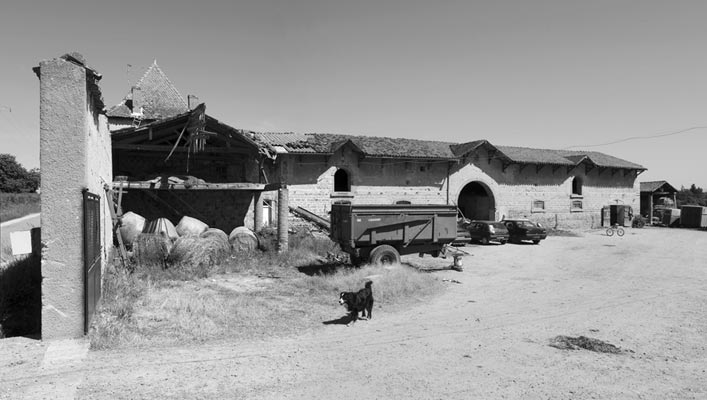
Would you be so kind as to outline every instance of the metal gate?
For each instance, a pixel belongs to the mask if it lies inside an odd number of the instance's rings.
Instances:
[[[100,209],[100,196],[89,192],[87,189],[83,189],[83,231],[84,253],[84,332],[88,333],[90,322],[95,310],[97,303],[101,296],[101,249],[100,234],[101,230]]]

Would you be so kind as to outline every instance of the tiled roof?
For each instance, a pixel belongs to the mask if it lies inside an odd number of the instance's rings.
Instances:
[[[361,136],[333,134],[269,133],[255,133],[256,141],[267,147],[271,148],[274,153],[284,152],[296,154],[331,154],[344,144],[349,143],[367,156],[387,158],[419,158],[442,159],[456,159],[451,149],[451,143],[400,138]]]
[[[541,164],[564,165],[575,165],[579,160],[574,161],[562,156],[557,150],[539,149],[505,146],[497,146],[495,147],[512,161],[519,163]]]
[[[671,191],[678,192],[675,188],[666,181],[662,180],[663,181],[658,181],[640,182],[640,192],[654,192],[656,191],[665,185],[667,185],[666,190]]]
[[[585,162],[589,162],[599,167],[610,168],[645,169],[643,166],[615,157],[600,152],[592,151],[580,151],[526,148],[522,147],[500,146],[495,147],[506,156],[510,161],[518,163],[560,165],[576,165]]]
[[[645,169],[644,167],[638,164],[599,152],[593,151],[579,151],[557,150],[558,153],[563,155],[569,159],[579,156],[585,156],[595,164],[600,167],[633,169]]]
[[[168,78],[160,68],[155,61],[146,71],[139,81],[134,85],[140,88],[140,90],[142,96],[143,118],[149,120],[157,120],[171,117],[188,111],[188,104]],[[107,113],[107,117],[114,117],[131,118],[133,110],[133,105],[132,92],[129,92],[123,100],[118,104],[110,108]]]
[[[280,153],[303,154],[330,154],[348,142],[364,155],[372,157],[395,158],[456,159],[483,146],[497,151],[496,157],[512,163],[559,165],[570,166],[577,165],[583,162],[589,162],[599,167],[636,169],[643,170],[643,166],[599,152],[541,149],[506,146],[495,146],[483,139],[460,144],[445,142],[397,138],[344,135],[336,134],[267,133],[254,133],[255,141],[265,147],[273,154]]]

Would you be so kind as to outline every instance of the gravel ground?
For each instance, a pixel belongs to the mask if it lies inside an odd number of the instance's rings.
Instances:
[[[337,399],[471,399],[707,399],[707,317],[707,232],[662,228],[628,229],[625,237],[608,237],[598,230],[583,232],[581,237],[551,237],[539,245],[467,246],[463,272],[449,271],[433,272],[449,286],[444,294],[408,310],[393,312],[377,302],[373,320],[358,322],[351,327],[312,321],[312,328],[292,337],[246,341],[225,340],[184,347],[89,352],[83,359],[59,363],[46,360],[52,344],[16,338],[0,340],[0,398],[42,398],[121,399],[150,398]],[[549,345],[560,335],[597,339],[622,349],[618,354],[561,349]],[[430,268],[448,265],[452,260],[406,257],[407,261]],[[332,292],[332,319],[343,314]]]

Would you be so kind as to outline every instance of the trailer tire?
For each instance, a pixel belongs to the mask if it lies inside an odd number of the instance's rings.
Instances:
[[[370,254],[369,259],[370,264],[400,264],[400,255],[397,250],[393,247],[389,245],[380,245],[373,249]]]

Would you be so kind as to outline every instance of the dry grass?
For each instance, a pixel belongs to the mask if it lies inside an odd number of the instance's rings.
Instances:
[[[328,250],[332,244],[317,243],[317,239],[309,239],[298,247],[282,254],[257,252],[248,257],[233,256],[207,270],[206,278],[192,270],[162,269],[159,265],[149,268],[141,268],[132,273],[111,269],[106,274],[102,303],[90,333],[92,348],[101,349],[126,346],[137,347],[217,340],[227,340],[287,335],[322,327],[324,323],[342,317],[345,313],[337,301],[339,291],[359,290],[367,279],[373,280],[377,308],[395,309],[442,290],[443,286],[435,277],[404,266],[355,268],[344,266],[332,267],[307,276],[297,268],[320,265],[323,257],[311,250],[320,246]]]
[[[39,212],[41,208],[40,204],[40,195],[37,193],[0,193],[0,222],[2,222]]]

